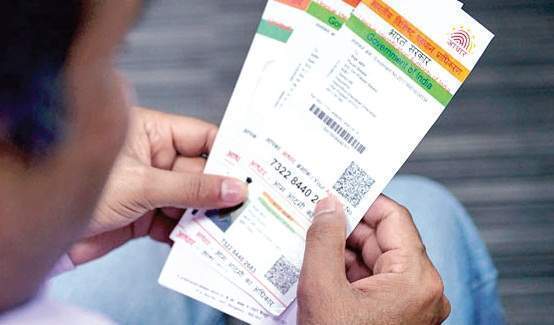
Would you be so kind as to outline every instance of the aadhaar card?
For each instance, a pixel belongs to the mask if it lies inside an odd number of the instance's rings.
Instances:
[[[227,132],[235,132],[235,125],[241,125],[241,119],[251,111],[257,111],[252,98],[258,92],[263,78],[274,70],[276,63],[285,53],[286,45],[301,19],[310,0],[269,0],[264,10],[263,14],[242,69],[227,107],[225,115],[220,127],[219,135],[214,146],[224,146]]]
[[[242,177],[249,177],[254,181],[251,190],[251,196],[257,200],[248,203],[236,212],[225,213],[210,211],[202,215],[200,222],[192,222],[200,227],[197,231],[198,239],[220,245],[220,250],[214,258],[220,258],[221,263],[234,271],[226,276],[235,276],[251,288],[250,293],[262,300],[271,310],[276,305],[274,312],[288,299],[287,295],[295,285],[295,275],[301,263],[302,252],[293,252],[294,247],[303,246],[303,234],[309,225],[313,205],[322,194],[333,193],[338,194],[343,200],[353,226],[362,215],[355,209],[363,203],[364,197],[370,197],[371,186],[384,188],[388,178],[374,179],[363,167],[363,162],[356,162],[353,158],[342,174],[336,175],[335,183],[324,177],[326,171],[318,170],[318,162],[327,159],[332,167],[334,159],[328,159],[329,153],[310,150],[308,156],[301,152],[310,149],[310,144],[303,141],[302,135],[311,135],[313,132],[291,133],[295,139],[290,142],[273,138],[262,139],[263,149],[257,148],[257,157],[270,157],[274,159],[244,159],[248,155],[240,154],[240,150],[228,151],[220,165],[213,168],[213,172]],[[337,133],[332,137],[340,142],[346,158],[353,151],[363,155],[367,150],[367,146],[361,143],[344,126],[336,127],[337,120],[314,105],[310,105],[308,110],[314,116]],[[283,119],[282,123],[273,123],[267,126],[269,130],[273,126],[309,126],[310,118],[300,122]],[[272,166],[284,180],[290,180],[290,185],[287,181],[277,182],[270,174],[271,170]],[[372,170],[378,175],[395,174],[388,169],[379,170],[376,165]],[[223,221],[227,223],[227,230],[215,229],[214,226]],[[271,252],[266,260],[257,259],[266,252]],[[318,161],[310,161],[310,156],[319,153]],[[237,145],[251,144],[251,141],[238,141]],[[283,233],[290,231],[293,235],[283,238]],[[274,217],[278,221],[266,219],[265,215]],[[256,139],[255,134],[244,133],[248,136]],[[305,195],[307,199],[298,198],[299,193]],[[295,217],[303,214],[308,217],[304,219]],[[269,270],[260,274],[258,269]],[[265,220],[266,224],[261,223],[257,218]],[[250,236],[252,240],[245,240],[245,236]],[[332,152],[336,154],[343,153],[338,150]],[[317,92],[310,97],[317,98]],[[319,100],[325,99],[325,92]],[[336,106],[345,105],[340,101]],[[386,70],[396,78],[391,70]],[[313,131],[321,131],[317,126]],[[370,62],[362,64],[368,67]],[[332,99],[338,97],[334,93]],[[382,149],[375,145],[376,150]],[[282,129],[277,134],[283,134]],[[368,203],[362,213],[368,208]],[[403,161],[397,162],[400,166]],[[345,146],[347,142],[351,147]],[[275,122],[279,119],[271,119]]]
[[[320,51],[321,47],[332,43],[332,38],[350,16],[360,0],[317,0],[309,2],[305,13],[299,21],[297,30],[287,42],[285,54],[276,64],[274,73],[266,75],[266,82],[261,85],[263,90],[254,95],[253,101],[265,109],[281,106],[297,89],[302,89],[303,82],[316,66],[321,55]]]
[[[316,83],[326,76],[332,67],[329,62],[321,62],[322,58],[333,57],[326,54],[327,51],[335,51],[335,43],[332,38],[350,17],[353,11],[362,0],[340,0],[323,3],[312,2],[307,9],[307,14],[299,23],[298,31],[292,36],[287,44],[286,55],[276,64],[280,67],[274,71],[278,72],[270,77],[274,82],[267,88],[273,88],[274,92],[268,91],[260,92],[263,97],[255,101],[259,106],[277,110],[290,106],[286,103],[298,93],[303,93],[307,91]],[[428,4],[436,3],[437,8],[461,7],[458,1],[430,1]]]
[[[285,313],[278,317],[273,317],[260,307],[250,296],[222,277],[201,259],[199,259],[194,250],[185,243],[176,242],[172,249],[160,276],[159,283],[164,286],[181,293],[250,324],[265,324],[269,325],[286,324],[296,324],[296,304],[289,307]]]
[[[241,263],[250,269],[251,279],[267,289],[266,295],[286,302],[290,291],[295,289],[294,276],[301,265],[298,261],[304,246],[292,242],[293,227],[291,222],[277,230],[278,226],[264,227],[264,223],[271,219],[292,217],[293,221],[301,225],[302,213],[309,219],[313,210],[313,196],[331,192],[343,202],[349,223],[349,232],[354,228],[368,208],[407,159],[451,100],[493,38],[492,34],[461,10],[447,12],[428,20],[428,9],[415,3],[395,0],[364,0],[335,38],[332,69],[322,83],[306,94],[291,101],[290,107],[268,116],[263,128],[264,134],[244,165],[256,165],[251,173],[263,178],[268,186],[256,192],[266,193],[273,200],[271,213],[264,213],[263,208],[256,212],[240,214],[225,238],[225,247],[241,256]],[[265,235],[272,244],[279,243],[280,249],[270,250],[270,243],[262,243]],[[250,132],[252,139],[259,136]]]
[[[324,77],[330,67],[320,64],[320,59],[326,56],[325,51],[333,51],[334,43],[332,38],[348,19],[361,0],[317,0],[310,3],[303,18],[299,20],[297,31],[290,38],[286,46],[285,55],[275,64],[276,68],[264,78],[264,82],[260,85],[260,89],[265,89],[255,94],[253,101],[258,107],[262,107],[261,114],[267,109],[279,109],[287,106],[287,101],[297,92],[304,92],[315,82]],[[461,3],[452,1],[440,1],[435,1],[437,7],[453,6],[453,8],[460,7]]]

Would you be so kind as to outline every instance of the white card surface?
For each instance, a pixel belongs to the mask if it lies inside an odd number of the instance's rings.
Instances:
[[[254,299],[221,276],[214,270],[189,247],[184,243],[177,242],[173,247],[159,279],[160,284],[208,305],[245,322],[253,324],[296,324],[296,305],[291,306],[282,316],[273,317],[257,304]]]

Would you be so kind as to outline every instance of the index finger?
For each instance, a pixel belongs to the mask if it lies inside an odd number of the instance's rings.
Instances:
[[[157,112],[152,112],[152,114],[156,114],[159,120],[166,128],[170,130],[174,149],[179,155],[187,157],[197,157],[204,154],[209,154],[213,145],[219,128],[216,125],[194,118]]]
[[[425,248],[418,231],[408,210],[391,199],[384,195],[380,195],[370,208],[364,217],[364,222],[375,231],[377,243],[381,249],[383,253],[396,249],[403,249],[412,250]]]
[[[219,128],[215,125],[198,119],[182,117],[172,119],[171,127],[175,149],[181,155],[190,157],[194,157],[210,153],[214,143]]]

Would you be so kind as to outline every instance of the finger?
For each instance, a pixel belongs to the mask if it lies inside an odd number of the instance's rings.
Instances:
[[[131,226],[127,226],[122,228],[121,228],[83,240],[73,245],[69,251],[68,254],[75,265],[80,265],[104,256],[113,250],[121,246],[133,238]]]
[[[363,220],[360,224],[358,224],[351,234],[347,239],[347,247],[356,251],[361,251],[365,245],[366,241],[371,240],[371,239],[376,240],[373,228],[369,227]]]
[[[206,159],[199,157],[187,158],[189,157],[178,156],[175,160],[173,164],[172,170],[177,172],[194,173],[201,173],[204,171],[206,164]]]
[[[151,158],[150,157],[152,167],[168,170],[172,169],[173,164],[177,156],[177,153],[173,145],[172,136],[169,130],[156,130],[155,127],[150,125],[151,124],[146,123],[145,127],[150,144]],[[158,132],[164,133],[160,135]]]
[[[350,283],[366,278],[372,275],[372,273],[363,260],[361,256],[356,256],[356,257],[347,270],[347,278]]]
[[[382,251],[377,241],[376,234],[373,228],[369,227],[366,223],[363,222],[358,225],[350,236],[347,241],[347,247],[357,252],[361,255],[362,259],[365,264],[369,269],[373,269],[375,263],[378,258],[382,253]]]
[[[383,253],[377,260],[373,269],[373,274],[394,273],[404,273],[411,267],[419,267],[414,259],[413,255],[408,254],[406,250],[398,250],[391,250]]]
[[[416,227],[409,212],[403,207],[384,195],[381,195],[370,208],[363,220],[375,231],[377,243],[383,252],[395,249],[405,249],[410,251],[417,250],[422,250],[424,247]]]
[[[312,225],[308,231],[306,241],[306,246],[303,265],[300,280],[300,291],[304,293],[330,289],[332,290],[338,286],[347,284],[345,267],[346,222],[344,212],[338,201],[334,197],[330,197],[319,202],[316,208]]]
[[[153,219],[149,234],[151,238],[159,242],[171,244],[170,234],[177,224],[177,221],[168,218],[158,213]]]
[[[205,154],[209,154],[213,146],[218,130],[216,125],[196,119],[182,117],[177,119],[173,119],[171,127],[173,135],[174,145],[178,153],[183,156],[194,157]]]
[[[198,119],[175,115],[158,112],[152,112],[154,118],[159,119],[160,127],[167,128],[171,133],[172,143],[174,148],[179,155],[190,157],[196,157],[210,152],[216,137],[218,129],[215,125]]]
[[[177,172],[190,173],[196,173],[201,174],[205,167],[206,159],[198,157],[192,158],[178,156],[175,160],[173,164],[172,170]],[[162,208],[162,213],[169,218],[175,220],[180,218],[186,210],[172,207],[168,207],[166,208]]]
[[[159,118],[160,114],[154,110],[147,109],[139,107],[133,107],[129,138],[148,149],[146,153],[149,157],[150,163],[152,167],[170,170],[177,155],[177,153],[173,145],[172,136],[170,128],[165,126]]]
[[[347,271],[354,263],[357,258],[357,256],[355,252],[347,248],[345,251],[345,267]]]
[[[160,212],[164,214],[163,215],[170,219],[177,220],[181,218],[184,214],[186,211],[185,209],[173,208],[162,208]]]
[[[151,168],[148,172],[145,193],[145,200],[151,209],[165,207],[188,208],[188,207],[203,208],[216,208],[231,207],[239,204],[245,200],[247,196],[247,188],[246,184],[238,180],[231,178],[219,176],[190,173],[180,173]]]

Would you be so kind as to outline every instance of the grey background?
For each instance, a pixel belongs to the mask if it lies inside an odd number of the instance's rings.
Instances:
[[[506,0],[467,0],[465,9],[496,34],[496,38],[479,65],[440,120],[401,171],[428,176],[443,183],[462,200],[474,217],[500,271],[500,290],[510,324],[539,324],[551,322],[554,303],[554,116],[554,5],[552,1]],[[159,0],[152,3],[144,18],[128,38],[120,65],[137,89],[140,104],[171,112],[195,116],[218,123],[221,119],[252,38],[265,2],[261,0]]]

